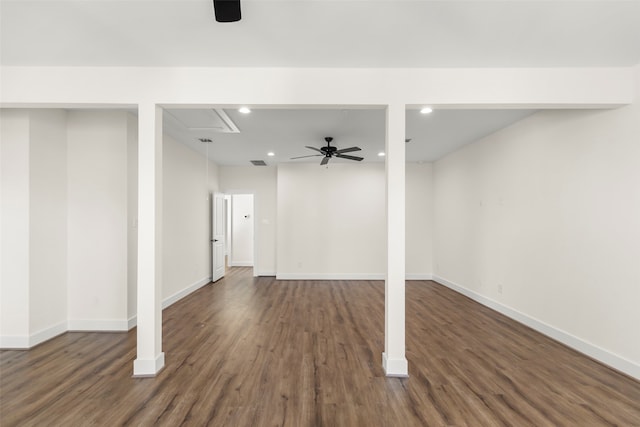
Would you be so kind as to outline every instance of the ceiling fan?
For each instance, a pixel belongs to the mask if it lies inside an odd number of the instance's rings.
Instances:
[[[318,148],[310,146],[305,147],[318,152],[320,154],[314,154],[305,156],[301,156],[290,158],[292,159],[296,159],[319,156],[324,156],[320,164],[321,165],[326,165],[332,157],[342,158],[357,161],[362,161],[364,157],[353,156],[343,154],[345,153],[362,150],[358,147],[353,147],[342,149],[329,145],[333,141],[333,137],[325,137],[326,144],[328,145]]]

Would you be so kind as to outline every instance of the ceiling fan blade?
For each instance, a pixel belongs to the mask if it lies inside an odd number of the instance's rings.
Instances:
[[[322,160],[320,164],[321,165],[326,165],[329,161],[330,157],[326,156],[322,159]]]
[[[358,147],[349,147],[351,148],[340,149],[334,152],[336,153],[333,154],[339,154],[356,151],[360,151],[362,149]]]
[[[304,146],[307,148],[318,152],[323,154],[324,156],[324,152],[322,150],[315,147],[309,146]]]
[[[363,157],[352,156],[348,155],[337,154],[336,157],[341,158],[352,160],[359,161],[363,160]]]
[[[296,159],[312,157],[323,156],[323,154],[313,154],[315,155],[310,155],[294,157],[290,158],[291,159]]]

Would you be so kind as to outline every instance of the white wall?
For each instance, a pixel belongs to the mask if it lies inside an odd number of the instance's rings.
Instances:
[[[334,164],[327,168],[312,164],[282,164],[278,168],[278,278],[384,278],[386,253],[385,196],[385,168],[383,163],[365,164]],[[406,273],[408,279],[430,279],[432,275],[432,164],[406,163]]]
[[[433,274],[433,173],[432,163],[406,163],[405,197],[406,211],[406,247],[405,251],[406,263],[406,275],[408,279],[431,279]]]
[[[137,244],[138,238],[137,226],[138,222],[138,146],[138,124],[137,117],[131,114],[127,114],[127,208],[127,227],[128,231],[127,240],[127,317],[130,322],[128,326],[132,328],[133,324],[132,319],[136,316],[137,308],[137,252],[138,248]]]
[[[128,124],[127,113],[122,111],[76,111],[68,112],[68,307],[69,329],[74,330],[111,329],[116,330],[127,330],[128,264]]]
[[[205,157],[165,135],[163,139],[163,287],[162,297],[165,302],[169,298],[171,302],[189,292],[207,283],[211,277],[210,238],[211,229],[210,220],[210,192],[215,190],[217,185],[215,175],[217,171]]]
[[[0,286],[0,348],[25,348],[37,344],[66,330],[66,291],[67,269],[66,231],[67,211],[66,180],[66,116],[63,110],[2,110],[0,114],[2,126],[2,282]]]
[[[2,272],[0,316],[0,347],[26,348],[67,330],[126,330],[135,324],[136,305],[137,217],[137,118],[122,110],[4,110],[0,112],[2,143],[1,159],[2,187]],[[168,305],[208,281],[210,276],[209,222],[210,218],[208,194],[218,189],[217,166],[197,153],[171,140],[165,140],[166,219],[164,224],[169,250],[164,264],[167,288],[163,292],[164,304]]]
[[[30,201],[29,268],[30,335],[41,333],[48,339],[52,327],[58,334],[66,329],[67,313],[67,134],[66,114],[64,110],[31,110],[30,115],[30,189],[29,193]]]
[[[0,110],[0,122],[1,210],[1,231],[0,242],[1,246],[0,289],[0,344],[3,348],[18,347],[27,347],[29,343],[29,205],[29,169],[29,115],[27,111],[15,110]]]
[[[253,266],[254,260],[254,198],[253,194],[235,194],[231,196],[231,225],[232,229],[231,236],[232,240],[231,249],[231,255],[229,261],[229,266]]]
[[[279,278],[359,278],[382,277],[385,272],[386,249],[385,202],[385,180],[384,163],[344,164],[334,163],[327,168],[312,164],[283,164],[278,167],[278,195],[277,272]]]
[[[268,166],[264,167],[248,166],[219,166],[220,190],[225,193],[254,193],[254,210],[256,229],[254,230],[257,247],[256,271],[258,275],[267,276],[276,274],[276,168]]]
[[[640,104],[614,110],[602,111],[543,111],[446,157],[434,164],[436,276],[443,281],[627,373],[640,377],[640,309],[640,152]]]

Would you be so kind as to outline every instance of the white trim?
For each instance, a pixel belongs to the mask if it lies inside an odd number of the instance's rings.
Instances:
[[[137,326],[137,315],[134,315],[130,317],[127,322],[128,323],[127,328],[128,326],[128,330],[130,330]]]
[[[28,349],[57,336],[68,331],[95,332],[126,332],[137,326],[137,315],[134,315],[126,320],[108,319],[71,319],[40,331],[30,336],[4,336],[0,337],[0,349]],[[163,309],[169,306],[210,282],[210,276],[193,284],[179,292],[163,300],[162,307]]]
[[[166,308],[200,288],[207,284],[211,282],[211,276],[203,278],[192,284],[188,286],[182,290],[166,298],[162,302],[162,309]]]
[[[385,273],[377,274],[361,274],[355,273],[333,274],[327,274],[323,273],[311,274],[285,273],[281,274],[275,273],[262,273],[261,271],[260,276],[276,276],[276,280],[385,280]],[[405,280],[433,280],[433,274],[405,274]]]
[[[313,274],[286,273],[282,274],[276,273],[276,280],[385,280],[385,274],[360,274],[356,273],[330,274],[323,274],[317,273]]]
[[[128,321],[123,319],[69,319],[67,329],[68,331],[97,332],[115,332],[128,331]]]
[[[238,262],[230,261],[228,263],[229,268],[230,267],[253,267],[254,265],[254,263],[250,261],[243,262],[241,261]]]
[[[433,280],[433,275],[431,274],[406,274],[405,277],[406,280]]]
[[[37,345],[55,337],[64,333],[68,331],[68,323],[66,320],[55,325],[48,327],[37,332],[33,334],[29,337],[29,347],[33,347]]]
[[[11,349],[28,349],[29,345],[30,337],[28,336],[0,336],[0,349],[6,350]]]
[[[386,354],[384,351],[382,354],[382,362],[383,368],[387,377],[397,377],[404,378],[408,377],[408,363],[406,358],[395,359],[387,358]]]
[[[165,362],[164,352],[162,352],[154,359],[134,359],[134,370],[133,377],[155,377],[157,373],[164,368]]]
[[[163,310],[180,300],[204,286],[211,282],[211,276],[202,279],[190,285],[186,288],[176,293],[169,297],[165,298],[162,302],[162,308]],[[137,315],[133,315],[127,320],[129,330],[137,326]]]
[[[575,336],[516,310],[502,304],[498,302],[441,277],[434,275],[433,280],[484,305],[521,323],[578,351],[597,360],[602,363],[637,379],[640,379],[640,365],[632,361],[628,360],[600,347],[585,341]]]
[[[274,271],[262,271],[258,273],[258,276],[275,276],[278,274]]]

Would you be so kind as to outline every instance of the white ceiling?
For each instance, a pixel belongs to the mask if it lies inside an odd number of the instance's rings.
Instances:
[[[409,0],[242,0],[242,21],[223,24],[214,21],[212,0],[0,0],[0,65],[49,66],[185,66],[260,67],[574,67],[631,66],[640,63],[640,0]],[[206,130],[189,131],[169,116],[165,121],[167,132],[222,164],[246,164],[250,160],[263,159],[269,163],[287,161],[291,157],[311,153],[304,145],[322,146],[324,136],[334,136],[337,147],[360,146],[366,161],[382,161],[376,154],[384,148],[384,110],[255,110],[246,117],[229,108],[228,115],[236,123],[241,133],[214,133],[212,145],[193,142],[199,133],[206,137]],[[408,161],[431,161],[532,113],[522,110],[439,110],[428,116],[420,116],[416,110],[407,111]],[[277,154],[273,159],[265,156],[270,150]],[[203,113],[194,111],[194,120]],[[314,158],[295,161],[318,161]]]
[[[146,66],[375,67],[566,67],[629,66],[640,63],[640,2],[636,0],[492,0],[409,0],[242,0],[242,21],[235,23],[214,22],[212,0],[1,0],[1,61],[2,65]]]
[[[324,137],[329,136],[334,138],[332,145],[342,148],[357,146],[363,150],[349,154],[364,157],[364,162],[381,162],[385,160],[377,154],[385,149],[385,111],[381,109],[255,109],[249,114],[243,114],[234,109],[223,110],[238,129],[237,133],[219,131],[208,127],[215,126],[212,109],[206,114],[202,114],[203,110],[177,110],[167,109],[164,118],[164,129],[172,137],[209,157],[220,165],[249,165],[249,160],[263,160],[268,164],[287,162],[320,162],[321,157],[315,157],[291,160],[292,157],[316,154],[304,146],[320,147],[325,145]],[[429,162],[439,159],[444,155],[527,116],[531,114],[533,110],[437,110],[426,116],[416,110],[406,110],[406,136],[412,140],[406,145],[406,159],[413,162]],[[333,158],[331,162],[348,163],[352,161]],[[210,139],[212,143],[201,143],[200,138]],[[268,157],[267,152],[273,152],[276,156]],[[188,119],[193,122],[185,124]]]

